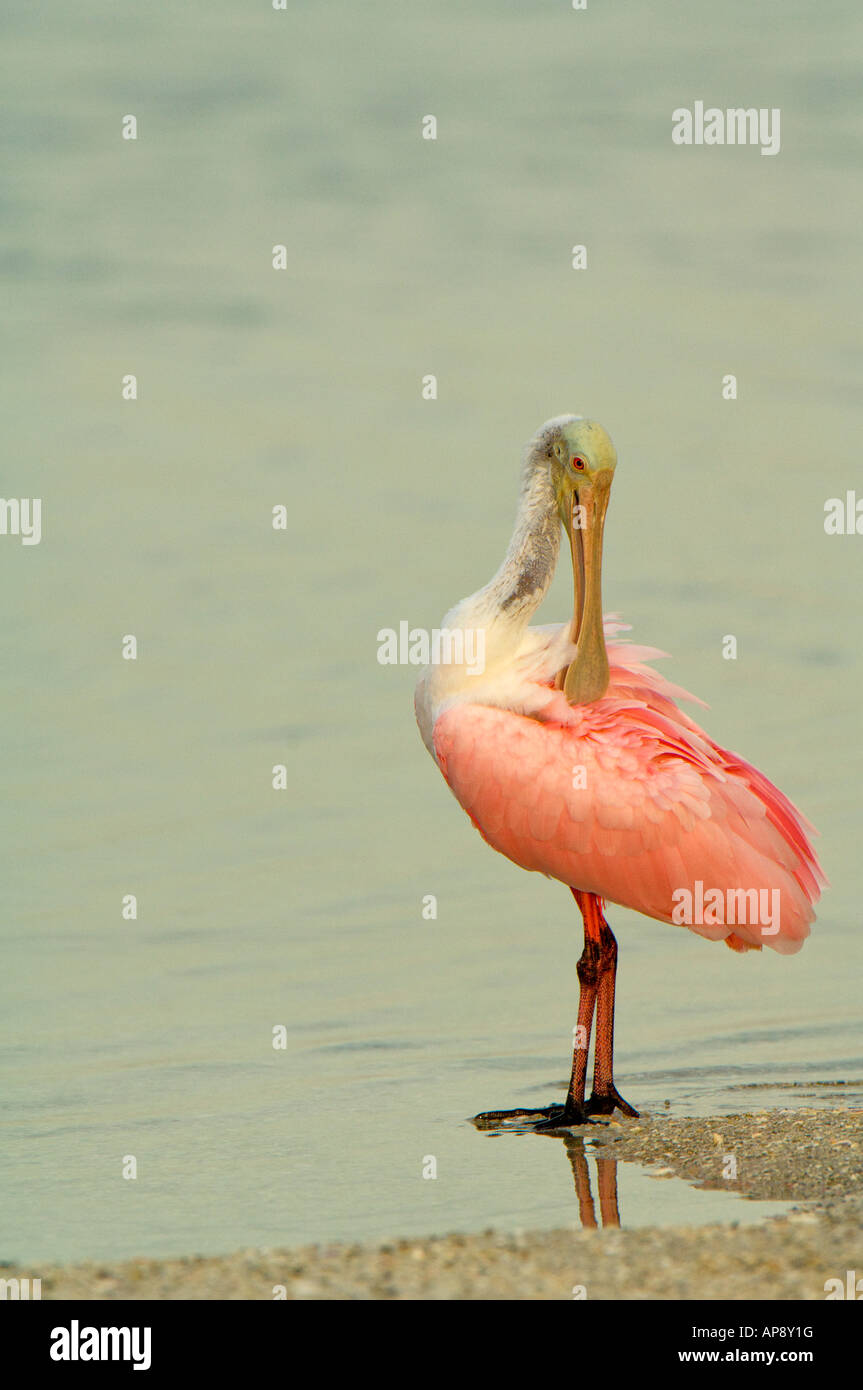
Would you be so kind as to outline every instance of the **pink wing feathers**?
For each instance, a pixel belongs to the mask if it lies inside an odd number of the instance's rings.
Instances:
[[[674,698],[691,698],[640,662],[662,654],[646,648],[608,643],[611,678],[607,695],[590,705],[570,707],[562,694],[538,682],[536,708],[529,716],[486,705],[459,702],[444,709],[434,724],[434,746],[439,765],[452,791],[488,843],[518,864],[668,923],[683,891],[709,890],[778,893],[779,916],[766,932],[759,914],[729,924],[729,913],[704,913],[690,928],[709,939],[725,939],[737,950],[766,944],[782,953],[797,952],[806,936],[825,879],[807,835],[814,830],[788,799],[754,767],[716,745],[674,702]]]

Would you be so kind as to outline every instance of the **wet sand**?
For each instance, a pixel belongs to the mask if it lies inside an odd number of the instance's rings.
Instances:
[[[846,1280],[847,1270],[863,1271],[863,1111],[839,1106],[765,1112],[696,1120],[651,1116],[590,1127],[588,1151],[595,1157],[647,1164],[658,1180],[675,1175],[705,1187],[729,1188],[748,1197],[795,1201],[794,1209],[757,1225],[627,1230],[590,1223],[615,1220],[609,1189],[581,1200],[582,1229],[508,1234],[450,1235],[372,1245],[312,1246],[289,1251],[243,1251],[226,1256],[96,1263],[19,1272],[41,1277],[43,1299],[268,1299],[475,1300],[572,1299],[580,1289],[588,1299],[824,1299],[828,1279]],[[577,1184],[582,1152],[579,1130],[568,1144]],[[737,1177],[723,1177],[730,1154],[735,1160]],[[5,1268],[7,1279],[20,1271]],[[545,1136],[535,1142],[561,1142]]]

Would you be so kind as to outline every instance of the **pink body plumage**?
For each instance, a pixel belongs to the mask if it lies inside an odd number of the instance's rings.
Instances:
[[[589,704],[571,706],[543,671],[535,680],[529,714],[472,700],[447,701],[435,714],[432,737],[435,756],[451,790],[488,843],[519,865],[662,921],[683,923],[701,935],[740,950],[767,945],[784,954],[797,952],[808,933],[824,877],[808,837],[814,829],[781,791],[749,763],[721,748],[678,708],[674,698],[694,699],[642,663],[664,653],[609,641],[610,682],[605,696]],[[699,882],[704,893],[719,889],[724,906],[705,910],[701,921],[687,922],[675,909],[681,889],[697,895]],[[769,923],[751,910],[751,891],[780,894],[778,919]],[[618,629],[606,619],[606,636]]]

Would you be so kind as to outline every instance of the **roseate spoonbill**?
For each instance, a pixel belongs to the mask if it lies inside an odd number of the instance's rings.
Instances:
[[[453,793],[487,843],[517,864],[559,880],[570,888],[583,917],[584,949],[577,966],[580,992],[570,1086],[564,1107],[549,1107],[539,1128],[583,1123],[593,1114],[638,1113],[618,1095],[613,1076],[613,1034],[617,945],[602,910],[607,900],[668,923],[683,922],[700,935],[742,952],[765,944],[782,953],[796,952],[807,935],[824,877],[807,835],[814,829],[768,778],[741,758],[721,748],[676,705],[675,699],[696,700],[643,664],[664,653],[614,640],[622,625],[602,616],[600,583],[604,523],[617,459],[611,439],[600,424],[567,414],[547,421],[526,447],[517,522],[504,560],[491,582],[448,612],[443,626],[454,634],[484,633],[485,663],[481,674],[454,660],[424,668],[417,686],[415,708],[422,737]],[[549,586],[558,557],[561,521],[569,538],[574,572],[575,612],[570,625],[527,626]],[[596,1011],[593,1092],[585,1102],[586,1061]],[[688,892],[700,905],[694,921],[680,914]],[[766,900],[781,909],[767,914]]]

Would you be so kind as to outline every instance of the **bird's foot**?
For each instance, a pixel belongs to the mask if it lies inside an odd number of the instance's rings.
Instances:
[[[584,1108],[567,1102],[564,1106],[554,1105],[542,1108],[521,1108],[503,1111],[483,1112],[473,1117],[472,1122],[480,1130],[499,1130],[508,1129],[520,1132],[535,1132],[546,1133],[573,1126],[591,1123]]]
[[[621,1097],[615,1086],[612,1084],[601,1092],[593,1091],[584,1108],[587,1115],[612,1115],[615,1109],[619,1109],[623,1114],[635,1118],[639,1117],[639,1112]]]
[[[545,1117],[533,1126],[536,1133],[548,1133],[575,1126],[592,1124],[585,1106],[580,1104],[574,1104],[568,1099],[564,1106],[549,1106],[542,1112]]]

